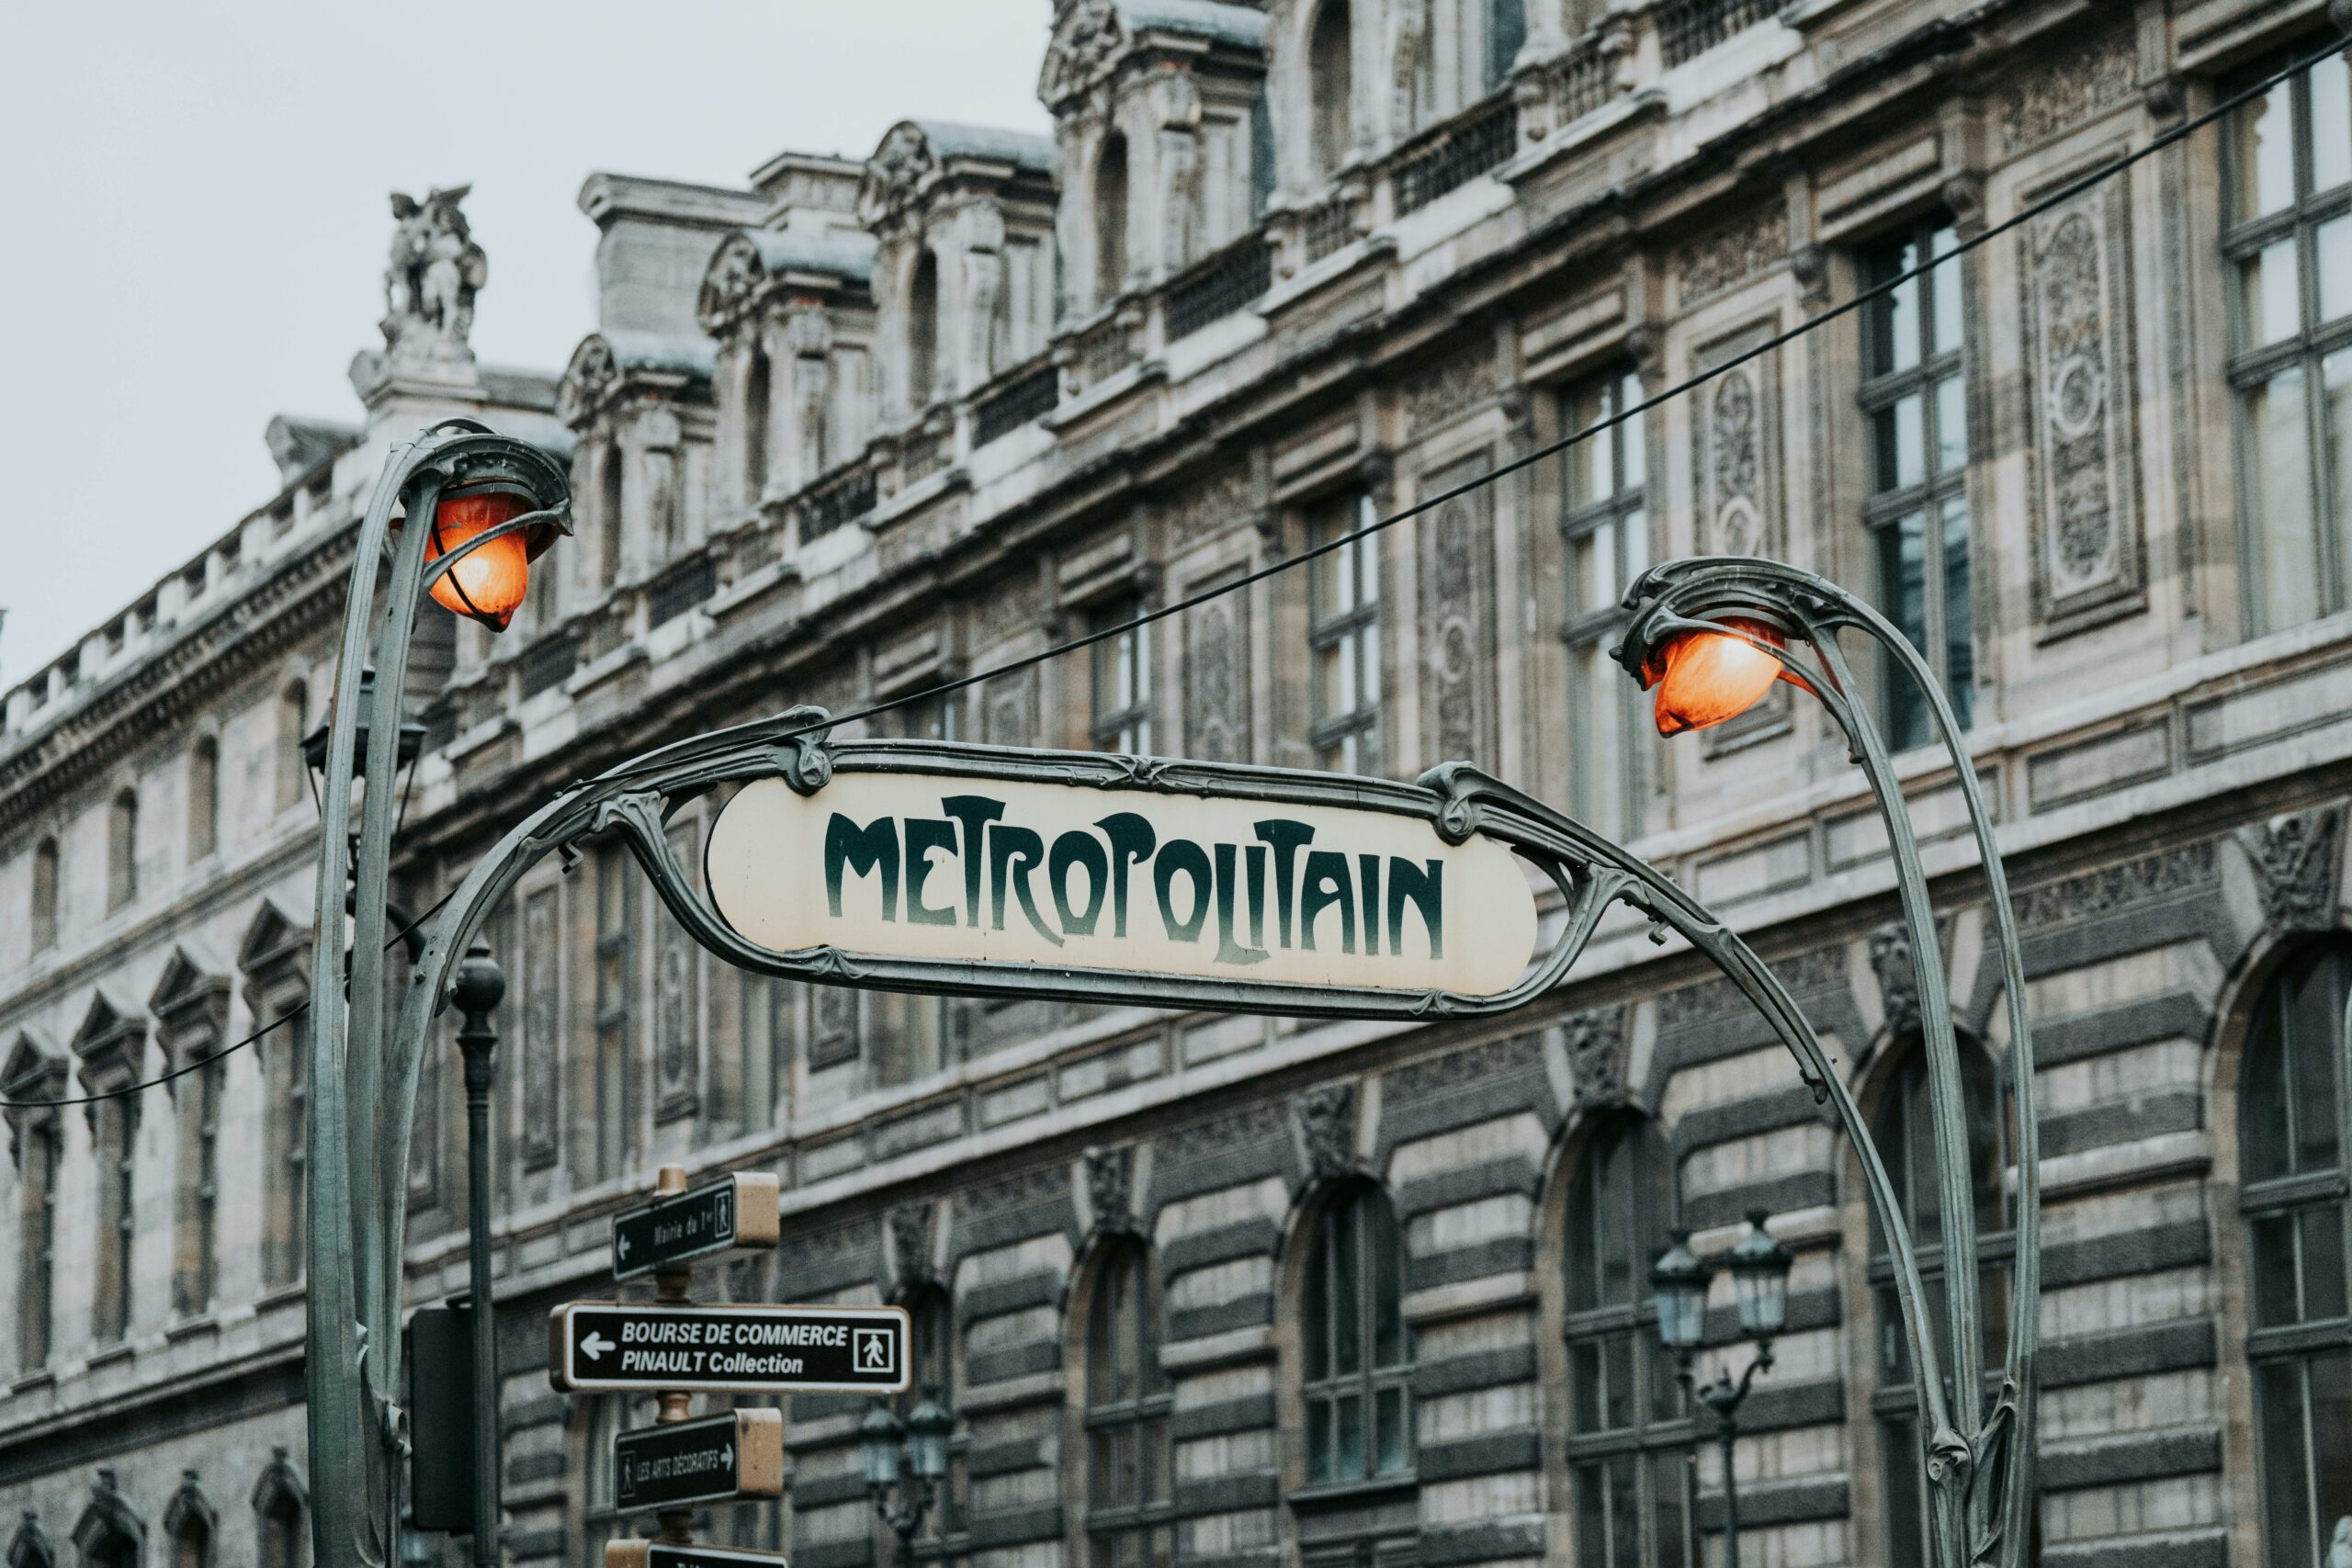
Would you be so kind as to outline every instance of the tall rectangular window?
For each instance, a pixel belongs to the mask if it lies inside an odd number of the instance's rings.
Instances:
[[[41,1369],[49,1359],[51,1339],[51,1301],[58,1162],[61,1131],[54,1112],[44,1112],[25,1126],[19,1218],[20,1259],[17,1295],[17,1374],[21,1376]]]
[[[595,927],[594,1016],[596,1063],[596,1111],[594,1179],[602,1180],[619,1175],[627,1167],[634,1110],[628,1091],[632,1076],[632,941],[634,897],[628,852],[618,843],[606,843],[597,851],[595,861]]]
[[[1091,741],[1097,750],[1133,755],[1148,754],[1152,744],[1151,714],[1152,672],[1149,626],[1139,626],[1106,637],[1091,647]],[[1090,630],[1101,631],[1133,619],[1144,610],[1139,600],[1118,600],[1090,616]]]
[[[2223,252],[2233,279],[2231,383],[2235,392],[2236,451],[2251,626],[2276,630],[2330,613],[2343,606],[2344,529],[2352,520],[2352,86],[2344,57],[2333,54],[2233,112],[2226,141]]]
[[[1947,694],[1962,728],[1973,721],[1973,650],[1970,575],[1970,517],[1964,482],[1968,451],[1959,271],[1948,264],[1904,282],[1865,307],[1860,406],[1868,436],[1867,523],[1873,543],[1880,608],[1917,649]],[[1957,238],[1947,225],[1924,224],[1865,251],[1860,273],[1865,288],[1880,286],[1953,250]],[[1897,751],[1926,744],[1935,737],[1928,705],[1906,675],[1888,662],[1883,710],[1889,745]]]
[[[182,1173],[176,1213],[177,1226],[174,1309],[180,1316],[194,1316],[209,1307],[215,1284],[215,1245],[219,1169],[218,1147],[222,1077],[226,1064],[210,1058],[180,1086],[179,1113]],[[218,1049],[216,1038],[204,1043],[205,1052]]]
[[[42,839],[35,850],[31,872],[31,891],[29,919],[31,950],[37,953],[52,947],[57,941],[60,881],[60,859],[57,840],[53,837]]]
[[[93,1336],[101,1344],[116,1343],[125,1337],[130,1321],[132,1243],[134,1221],[133,1176],[136,1122],[131,1101],[119,1099],[99,1102],[94,1121],[94,1140],[98,1179],[98,1231],[94,1284]]]
[[[1308,548],[1337,547],[1308,560],[1313,742],[1319,766],[1345,773],[1377,773],[1381,766],[1380,702],[1382,686],[1378,536],[1364,536],[1362,530],[1376,519],[1371,497],[1358,494],[1324,504],[1308,518]]]
[[[1609,656],[1625,623],[1621,605],[1625,590],[1650,563],[1645,421],[1638,414],[1607,429],[1594,430],[1643,400],[1638,377],[1628,369],[1597,378],[1568,392],[1563,410],[1568,429],[1593,433],[1563,453],[1563,525],[1567,597],[1563,629],[1568,665],[1567,738],[1571,811],[1580,820],[1622,841],[1638,835],[1647,732],[1638,687]]]
[[[217,739],[209,736],[199,739],[189,752],[187,857],[191,863],[210,854],[217,846],[219,803],[219,747]]]

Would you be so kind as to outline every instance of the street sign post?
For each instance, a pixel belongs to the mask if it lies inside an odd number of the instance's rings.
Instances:
[[[714,1182],[615,1214],[612,1223],[612,1273],[618,1281],[721,1255],[775,1247],[780,1235],[777,1205],[779,1180],[773,1173],[733,1172]]]
[[[909,1388],[910,1318],[903,1308],[749,1304],[697,1305],[661,1303],[568,1303],[550,1312],[550,1382],[560,1392],[895,1393]]]
[[[772,1408],[739,1410],[704,1418],[624,1431],[616,1438],[614,1504],[621,1511],[677,1507],[749,1498],[774,1498],[782,1495],[784,1458],[781,1413]]]
[[[717,1548],[631,1539],[608,1540],[605,1550],[605,1568],[789,1568],[786,1553],[728,1548]]]

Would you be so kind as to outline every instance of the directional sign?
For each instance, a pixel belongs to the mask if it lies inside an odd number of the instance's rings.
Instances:
[[[605,1545],[605,1568],[789,1568],[785,1553],[735,1549],[673,1544],[633,1539],[609,1540]]]
[[[772,1173],[735,1172],[720,1180],[615,1214],[612,1223],[613,1273],[616,1280],[626,1280],[717,1254],[774,1247],[778,1239],[778,1179]]]
[[[570,1303],[550,1313],[550,1382],[560,1392],[653,1392],[658,1391],[889,1393],[909,1387],[910,1319],[903,1308],[748,1304],[689,1305]]]
[[[615,1439],[615,1503],[623,1511],[681,1506],[747,1497],[780,1497],[784,1465],[781,1413],[774,1409],[746,1409],[695,1420],[624,1431]]]

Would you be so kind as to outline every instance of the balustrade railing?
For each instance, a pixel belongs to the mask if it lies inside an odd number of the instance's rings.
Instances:
[[[877,497],[876,471],[861,459],[856,466],[819,479],[797,502],[800,540],[803,544],[815,540],[875,510]]]
[[[540,642],[526,651],[520,661],[520,681],[522,696],[528,698],[560,685],[571,677],[577,666],[577,648],[569,634],[558,634]]]
[[[1517,140],[1518,108],[1512,98],[1505,96],[1405,146],[1390,164],[1395,211],[1400,215],[1414,211],[1501,164],[1511,154]]]
[[[647,597],[649,625],[657,626],[681,616],[711,597],[717,587],[715,561],[705,553],[671,568],[650,587]]]
[[[1619,74],[1619,60],[1616,51],[1603,49],[1600,39],[1587,38],[1552,64],[1549,71],[1556,126],[1567,126],[1603,107],[1624,92]]]
[[[1253,231],[1222,252],[1181,275],[1169,285],[1165,299],[1165,331],[1170,341],[1181,338],[1234,313],[1268,291],[1272,282],[1272,254],[1262,235]]]
[[[1134,323],[1123,312],[1114,314],[1089,329],[1074,344],[1071,362],[1079,389],[1097,384],[1140,362],[1141,348]]]
[[[1655,13],[1664,64],[1670,69],[1742,31],[1774,17],[1786,0],[1664,0]]]
[[[1333,254],[1356,238],[1357,198],[1351,193],[1342,193],[1306,211],[1304,216],[1302,228],[1307,261],[1311,264]]]
[[[1022,373],[991,390],[977,401],[974,408],[974,446],[984,446],[1052,412],[1058,399],[1059,378],[1057,369],[1048,363]]]

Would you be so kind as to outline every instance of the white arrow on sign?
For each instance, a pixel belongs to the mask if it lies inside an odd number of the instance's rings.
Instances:
[[[722,1468],[731,1471],[734,1464],[734,1457],[731,1444],[722,1446],[721,1461]]]
[[[629,1249],[628,1238],[624,1235],[616,1238],[616,1248],[620,1257],[626,1259]]]
[[[599,1359],[604,1351],[618,1348],[616,1344],[605,1338],[599,1332],[592,1330],[591,1334],[580,1343],[580,1349],[592,1360]]]

